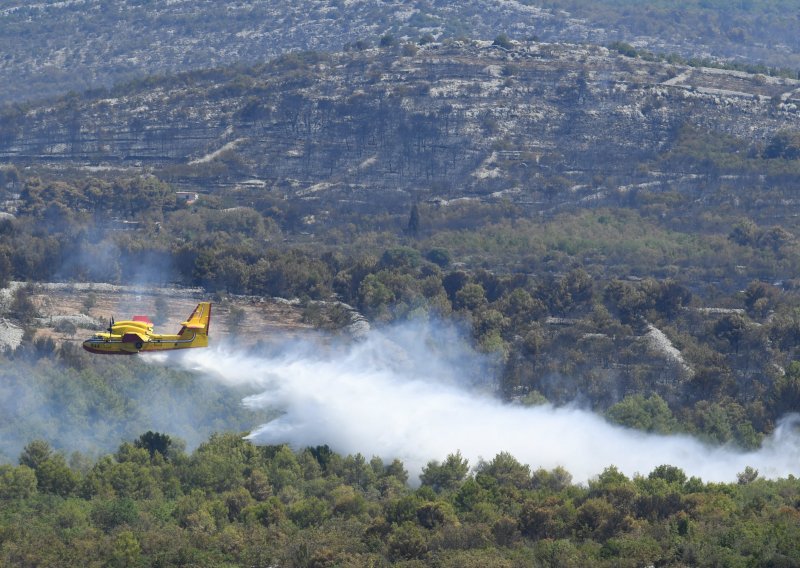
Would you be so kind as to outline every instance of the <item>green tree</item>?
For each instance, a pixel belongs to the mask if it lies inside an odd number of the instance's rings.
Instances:
[[[32,298],[34,291],[32,285],[18,286],[14,291],[13,298],[10,308],[11,313],[23,323],[30,323],[37,314],[38,310],[34,304]]]
[[[39,489],[42,493],[51,493],[65,497],[73,494],[78,488],[80,481],[80,475],[70,469],[62,455],[54,453],[51,457],[40,463],[38,468],[35,468],[37,485]]]
[[[745,295],[744,304],[748,314],[752,317],[766,317],[770,310],[775,308],[780,292],[778,288],[768,283],[757,281],[752,281],[748,285],[745,291]]]
[[[469,470],[468,460],[462,457],[460,451],[453,454],[448,454],[443,464],[436,461],[429,461],[427,465],[423,468],[420,478],[422,485],[430,487],[436,492],[449,491],[455,490],[464,480]]]
[[[49,444],[43,440],[35,440],[26,445],[19,458],[19,463],[28,467],[35,471],[41,464],[52,456],[53,452]]]
[[[397,44],[397,39],[391,34],[388,33],[381,36],[379,44],[381,48],[391,47]]]
[[[414,237],[418,236],[420,228],[420,215],[418,205],[415,203],[412,207],[409,216],[406,229],[406,232],[410,235]]]
[[[302,477],[302,470],[295,454],[285,444],[276,449],[267,464],[267,475],[276,491],[295,485]],[[334,461],[337,456],[331,453],[330,460]]]
[[[661,466],[650,474],[647,478],[637,477],[635,481],[639,494],[636,499],[634,509],[637,517],[646,518],[653,522],[671,517],[686,507],[682,497],[682,493],[686,479],[685,474],[677,468],[667,469],[672,466]]]
[[[390,305],[396,299],[394,294],[375,274],[370,274],[364,278],[359,287],[358,293],[359,301],[359,307],[368,314],[374,315],[385,314],[388,310]]]
[[[322,524],[330,515],[330,511],[328,505],[322,500],[311,495],[310,497],[300,500],[290,505],[287,512],[289,518],[298,526],[302,528],[306,528]]]
[[[93,524],[100,529],[110,534],[115,528],[123,526],[133,526],[139,518],[139,511],[135,500],[129,498],[121,498],[119,499],[99,499],[93,502],[90,516]]]
[[[111,558],[111,566],[122,568],[132,568],[140,565],[141,555],[141,548],[138,540],[133,532],[129,530],[119,532],[114,541]]]
[[[443,269],[447,267],[451,262],[451,253],[446,249],[437,247],[430,250],[424,255],[425,259],[435,264]]]
[[[445,501],[428,501],[417,508],[416,512],[417,522],[426,529],[435,529],[447,525],[451,525],[459,524],[454,510],[451,504]]]
[[[659,283],[656,295],[653,301],[654,309],[667,318],[673,318],[680,314],[683,307],[689,305],[692,299],[692,294],[686,287],[671,279]]]
[[[747,485],[754,482],[758,477],[759,473],[757,469],[755,469],[750,466],[746,466],[744,470],[737,474],[737,481],[739,485]]]
[[[15,467],[8,465],[0,465],[0,499],[26,499],[32,496],[37,490],[37,480],[35,471],[27,465],[22,465]]]
[[[616,51],[624,56],[634,58],[638,56],[636,48],[629,44],[621,41],[616,41],[609,44],[609,49]]]
[[[800,158],[800,131],[783,130],[774,134],[765,148],[763,154],[764,158],[769,159],[780,159],[794,160]]]
[[[776,225],[763,232],[759,239],[759,245],[763,248],[768,248],[778,254],[784,247],[794,242],[795,238],[793,234],[781,226]]]
[[[705,438],[717,444],[723,444],[729,441],[733,438],[734,432],[730,417],[722,404],[703,400],[697,402],[692,410],[692,417],[694,425]]]
[[[475,477],[476,481],[485,487],[497,486],[502,488],[529,489],[531,482],[531,476],[530,467],[521,463],[508,452],[499,452],[492,461],[479,464]]]
[[[675,466],[665,464],[655,468],[647,477],[651,479],[662,479],[670,484],[676,484],[679,486],[683,486],[687,480],[687,476],[683,470]]]
[[[677,428],[677,423],[667,403],[658,395],[654,394],[647,398],[640,394],[629,395],[608,409],[605,415],[609,420],[620,425],[649,432],[655,432],[664,434],[673,432]]]
[[[396,270],[409,271],[418,267],[421,261],[421,255],[416,249],[409,247],[397,247],[385,250],[381,257],[379,265],[383,268]]]
[[[581,538],[594,540],[602,542],[606,540],[617,532],[620,514],[609,501],[599,498],[589,498],[577,508],[576,529],[577,535]]]
[[[344,460],[342,464],[342,476],[345,482],[353,486],[365,491],[372,487],[377,479],[374,471],[363,455],[358,453],[354,455],[348,455]]]
[[[726,314],[714,325],[714,334],[718,337],[727,341],[734,349],[738,353],[740,345],[747,331],[748,327],[746,319],[742,316],[738,314]]]
[[[611,312],[617,314],[622,322],[626,324],[636,323],[644,314],[644,312],[647,308],[647,301],[644,293],[630,283],[617,280],[612,280],[606,287],[604,294],[604,298],[608,305]]]
[[[331,491],[332,510],[333,514],[346,517],[358,516],[366,510],[367,502],[362,493],[356,491],[352,486],[346,485],[340,485]]]
[[[451,303],[455,304],[456,300],[456,295],[469,281],[468,275],[462,271],[454,271],[445,276],[442,280],[442,285]]]
[[[470,311],[474,311],[483,306],[487,303],[485,291],[483,287],[479,284],[473,283],[467,283],[455,295],[454,308],[459,309],[464,309]]]
[[[768,394],[768,405],[771,415],[776,419],[790,412],[796,412],[800,407],[800,361],[792,361],[786,369],[783,375],[776,378],[772,384]]]
[[[34,440],[25,447],[19,458],[19,463],[32,469],[36,475],[38,491],[45,493],[51,493],[63,496],[67,496],[73,493],[76,489],[80,480],[79,475],[71,470],[61,454],[54,453],[47,442],[42,440]]]
[[[551,471],[540,468],[533,473],[531,483],[533,489],[540,490],[545,490],[552,493],[558,493],[568,488],[572,483],[572,475],[564,468],[559,466]]]
[[[160,454],[163,459],[167,460],[169,455],[169,451],[172,444],[172,440],[168,435],[150,431],[148,431],[140,436],[133,444],[138,448],[142,448],[147,450],[152,460],[156,453]]]
[[[610,503],[620,515],[626,515],[631,513],[637,496],[637,490],[636,485],[614,466],[609,466],[595,479],[589,481],[589,497],[601,497]]]
[[[424,557],[428,550],[428,546],[427,539],[419,526],[411,522],[406,522],[393,528],[388,538],[388,547],[390,558],[397,561],[404,560],[420,559]]]
[[[580,307],[591,301],[593,294],[593,280],[585,270],[578,268],[570,271],[558,282],[557,291],[557,297],[553,303],[553,307],[555,311],[569,311]]]
[[[735,224],[728,238],[732,241],[742,246],[754,246],[758,240],[760,232],[758,226],[752,221],[748,219],[742,219]]]

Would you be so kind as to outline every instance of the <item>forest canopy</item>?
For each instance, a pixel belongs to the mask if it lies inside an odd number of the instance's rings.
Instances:
[[[566,469],[532,469],[504,452],[485,462],[470,464],[457,453],[429,462],[412,489],[402,462],[338,454],[323,445],[294,452],[285,446],[253,446],[236,433],[212,435],[190,454],[183,450],[180,440],[150,430],[92,463],[75,454],[68,460],[42,440],[31,441],[19,455],[18,465],[0,465],[0,560],[6,565],[57,565],[64,562],[83,565],[231,565],[344,566],[384,565],[501,566],[534,565],[550,566],[727,565],[768,564],[791,565],[800,561],[796,544],[800,536],[796,505],[800,492],[797,478],[767,482],[751,467],[740,473],[738,484],[705,483],[668,464],[630,479],[611,466],[586,485],[574,485]]]

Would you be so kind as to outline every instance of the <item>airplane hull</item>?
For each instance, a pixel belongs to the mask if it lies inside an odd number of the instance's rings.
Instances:
[[[139,351],[130,351],[122,350],[118,345],[104,344],[91,344],[88,340],[83,343],[83,348],[87,351],[94,354],[126,355],[136,355]]]
[[[202,344],[183,344],[179,342],[167,341],[150,340],[145,343],[138,349],[135,343],[127,342],[120,340],[98,341],[94,341],[90,339],[83,342],[83,348],[90,353],[99,354],[111,354],[134,355],[144,352],[169,351],[175,350],[206,347],[208,343]]]

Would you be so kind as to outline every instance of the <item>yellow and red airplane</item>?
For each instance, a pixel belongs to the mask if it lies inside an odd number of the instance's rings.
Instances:
[[[90,338],[83,342],[83,348],[92,353],[101,354],[136,354],[142,352],[151,352],[190,348],[207,347],[211,310],[211,302],[201,302],[195,309],[187,321],[182,323],[180,331],[176,335],[153,333],[153,324],[147,316],[134,316],[133,320],[114,322],[113,317],[106,332],[97,333]]]

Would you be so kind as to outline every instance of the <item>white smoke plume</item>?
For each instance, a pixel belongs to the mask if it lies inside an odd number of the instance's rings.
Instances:
[[[402,459],[413,481],[430,460],[440,460],[458,450],[473,466],[505,450],[534,469],[564,466],[577,482],[585,482],[613,464],[627,475],[647,474],[662,463],[678,466],[688,475],[708,481],[732,482],[748,465],[757,469],[762,477],[776,478],[800,473],[800,416],[786,418],[759,451],[745,453],[728,448],[710,447],[688,436],[666,436],[647,434],[612,425],[597,415],[577,408],[527,407],[502,403],[477,378],[486,372],[481,357],[468,350],[453,329],[428,324],[375,331],[362,343],[326,345],[305,343],[264,355],[251,355],[221,346],[183,356],[182,364],[232,386],[247,386],[257,392],[243,401],[251,408],[275,408],[284,411],[279,418],[255,428],[248,438],[259,444],[288,444],[296,448],[326,444],[339,453]]]

